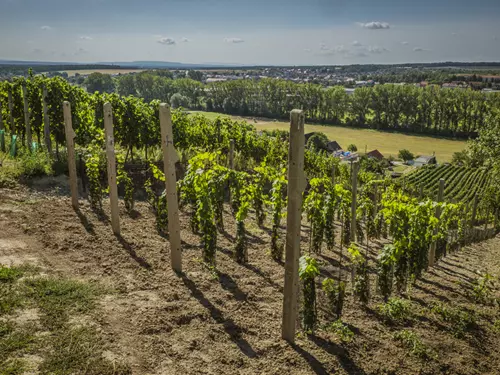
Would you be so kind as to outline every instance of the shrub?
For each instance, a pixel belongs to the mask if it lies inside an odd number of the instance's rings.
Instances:
[[[315,278],[319,275],[319,271],[317,262],[314,258],[304,255],[299,259],[299,277],[303,284],[303,327],[306,332],[314,333],[314,329],[316,324],[316,299]]]
[[[414,159],[414,154],[410,152],[410,151],[406,149],[403,149],[399,151],[398,157],[404,161],[405,162],[407,162]]]
[[[349,146],[348,144],[347,150],[352,152],[356,152],[358,150],[356,145],[354,144],[350,144]]]
[[[306,145],[307,148],[312,150],[317,151],[327,150],[327,145],[329,141],[328,137],[323,133],[321,132],[317,132],[310,136],[309,138]]]
[[[424,359],[428,359],[433,357],[431,350],[425,345],[417,334],[411,331],[407,330],[402,330],[394,334],[394,339],[395,339],[403,343],[410,353],[420,358]]]
[[[450,307],[442,303],[437,303],[432,306],[431,311],[435,314],[439,316],[445,322],[450,323],[450,330],[454,336],[460,338],[464,337],[466,332],[476,327],[477,323],[475,314],[462,310],[458,308]]]
[[[329,324],[326,328],[327,330],[332,332],[338,336],[342,342],[351,342],[354,336],[354,332],[345,324],[339,319],[338,320],[334,322]]]
[[[409,321],[412,317],[412,308],[411,301],[399,298],[390,298],[386,303],[379,305],[378,309],[380,313],[386,322],[395,323],[403,323]]]
[[[342,313],[345,295],[345,283],[342,281],[336,281],[327,277],[322,284],[322,288],[328,300],[330,312],[338,319],[339,319]]]

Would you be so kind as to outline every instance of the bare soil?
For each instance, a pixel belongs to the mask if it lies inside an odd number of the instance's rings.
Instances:
[[[200,238],[189,231],[189,213],[181,212],[181,237],[183,241],[183,274],[177,275],[170,268],[169,241],[156,233],[153,215],[144,203],[136,202],[136,214],[129,217],[120,201],[122,237],[113,235],[108,217],[99,218],[82,199],[80,212],[73,211],[69,197],[20,188],[15,190],[0,189],[0,264],[35,263],[47,272],[90,281],[99,281],[114,290],[102,298],[97,322],[106,338],[111,359],[129,363],[134,374],[489,374],[500,374],[500,333],[492,329],[495,319],[500,319],[498,307],[476,304],[469,295],[477,270],[500,276],[500,238],[495,238],[464,249],[444,259],[413,286],[410,297],[415,306],[416,318],[405,326],[386,325],[380,317],[377,307],[383,301],[375,293],[375,278],[372,274],[372,300],[365,307],[352,296],[347,297],[342,319],[355,334],[352,342],[344,343],[335,335],[320,327],[329,321],[324,310],[325,301],[320,291],[318,305],[320,326],[314,337],[300,332],[294,346],[281,340],[281,314],[283,295],[283,264],[275,262],[269,257],[270,229],[269,221],[262,230],[256,226],[253,215],[247,220],[249,264],[240,265],[233,260],[236,226],[228,210],[225,217],[226,232],[218,235],[217,275],[202,266]],[[428,307],[436,300],[478,314],[478,326],[460,339],[455,337],[441,320],[429,312]],[[437,356],[423,360],[413,355],[392,336],[403,328],[414,331]],[[318,258],[321,263],[321,277],[336,277],[339,269],[340,248],[332,252],[324,250]],[[308,250],[309,227],[304,222],[302,250]],[[342,259],[343,279],[351,280],[345,255]],[[377,244],[373,244],[369,253],[373,272]],[[105,212],[110,215],[106,201]]]

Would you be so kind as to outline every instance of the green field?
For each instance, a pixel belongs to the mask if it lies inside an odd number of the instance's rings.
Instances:
[[[330,140],[336,140],[345,150],[350,143],[357,145],[358,152],[364,152],[366,146],[368,152],[374,149],[378,149],[386,158],[390,155],[397,157],[398,151],[404,148],[408,149],[416,155],[431,155],[435,152],[438,163],[447,162],[451,160],[453,153],[463,150],[466,145],[465,141],[406,134],[385,132],[367,129],[361,129],[339,126],[305,125],[305,132],[324,132]],[[259,130],[271,130],[276,129],[285,130],[289,130],[289,123],[280,121],[267,120],[263,119],[244,118],[236,116],[229,116],[234,119],[239,120],[245,120],[253,125]],[[212,120],[218,116],[228,116],[212,112],[200,112]]]

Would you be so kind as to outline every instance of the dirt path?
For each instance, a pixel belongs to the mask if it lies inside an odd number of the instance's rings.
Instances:
[[[0,264],[36,263],[47,271],[103,283],[115,291],[102,299],[99,323],[113,353],[131,365],[134,374],[408,374],[497,374],[500,367],[500,340],[491,328],[495,320],[500,318],[498,308],[475,305],[468,294],[478,270],[500,276],[500,239],[496,238],[471,247],[448,257],[416,283],[410,295],[416,312],[416,320],[404,326],[389,326],[383,323],[376,309],[381,300],[376,295],[367,308],[354,301],[352,295],[347,298],[343,319],[355,334],[353,342],[343,344],[335,334],[319,329],[315,338],[300,335],[295,346],[290,346],[280,339],[283,274],[283,266],[272,261],[268,255],[270,239],[268,231],[259,229],[249,219],[249,263],[241,266],[232,259],[235,231],[234,221],[228,213],[225,218],[226,233],[219,234],[217,259],[218,277],[202,267],[200,239],[190,232],[186,212],[181,217],[183,248],[184,274],[178,277],[170,270],[168,241],[157,234],[152,215],[144,204],[138,202],[136,218],[128,217],[122,208],[122,237],[113,236],[108,220],[99,220],[83,200],[81,212],[77,214],[72,209],[68,198],[17,190],[2,189],[0,193]],[[429,314],[429,306],[436,300],[476,312],[479,317],[477,330],[460,339],[452,335],[441,320]],[[393,333],[403,328],[414,330],[438,356],[431,360],[422,360],[412,355],[393,338]],[[322,277],[336,275],[339,256],[338,250],[322,254]],[[308,249],[307,228],[304,228],[303,249]],[[320,308],[321,323],[326,323],[325,315]]]

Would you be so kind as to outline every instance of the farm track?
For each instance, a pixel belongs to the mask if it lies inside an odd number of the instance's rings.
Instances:
[[[134,374],[426,374],[497,374],[500,367],[500,338],[491,331],[492,317],[500,318],[498,310],[473,304],[467,294],[477,269],[499,276],[500,272],[500,239],[496,238],[463,250],[446,258],[414,285],[411,296],[417,312],[415,321],[407,326],[388,326],[382,323],[376,307],[381,301],[377,295],[366,308],[347,296],[343,319],[356,334],[352,343],[341,343],[335,335],[319,329],[315,337],[299,336],[295,346],[290,346],[280,339],[283,274],[283,266],[271,260],[268,254],[270,239],[268,221],[262,230],[255,225],[251,214],[246,226],[249,233],[249,264],[239,265],[232,258],[236,227],[228,211],[225,216],[226,233],[219,234],[217,259],[219,276],[215,277],[200,264],[201,251],[200,238],[190,233],[187,213],[181,213],[184,275],[177,275],[170,269],[168,241],[156,234],[153,217],[144,203],[139,202],[134,218],[127,216],[120,201],[122,237],[113,236],[108,219],[99,219],[82,199],[79,215],[72,210],[69,198],[49,192],[37,192],[24,189],[8,190],[3,188],[0,192],[0,263],[34,263],[43,267],[45,272],[104,283],[115,291],[105,296],[101,302],[100,324],[113,357],[130,363]],[[440,301],[474,311],[482,316],[478,330],[467,334],[465,339],[457,339],[425,309],[430,303]],[[421,360],[411,355],[392,338],[394,332],[403,328],[411,329],[422,337],[423,342],[439,354],[437,359]],[[335,277],[338,273],[339,248],[332,252],[324,251],[321,257],[321,277]],[[326,323],[325,300],[319,293],[318,314],[322,323]],[[302,234],[302,250],[308,249],[308,226],[304,222]],[[374,271],[376,252],[375,248],[369,252],[370,266]],[[344,279],[348,279],[347,259],[342,257]],[[376,284],[372,274],[371,286]],[[105,203],[105,213],[110,214]]]

